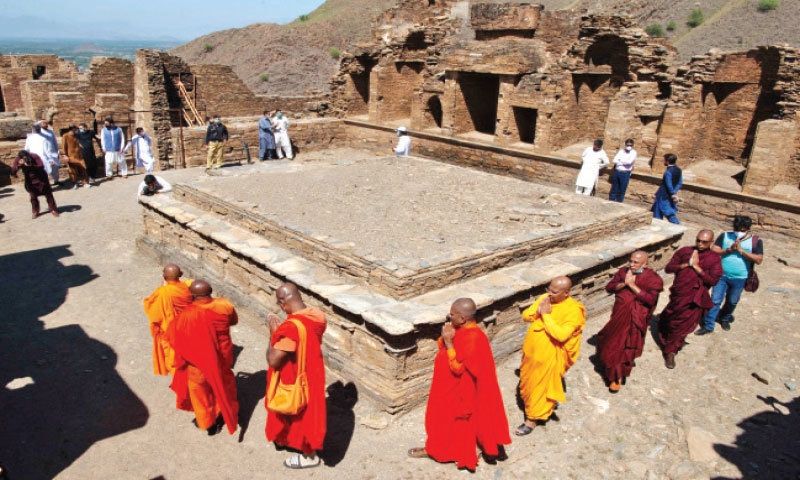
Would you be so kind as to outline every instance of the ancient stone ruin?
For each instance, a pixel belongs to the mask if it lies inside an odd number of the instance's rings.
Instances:
[[[87,73],[50,56],[0,56],[0,86],[6,117],[0,119],[0,159],[7,164],[34,118],[50,118],[58,130],[74,122],[94,123],[111,113],[125,129],[141,125],[153,134],[160,169],[204,165],[204,116],[221,113],[231,133],[226,160],[245,162],[247,145],[257,146],[257,116],[265,109],[280,107],[292,116],[291,136],[300,154],[296,162],[269,162],[230,170],[175,188],[173,195],[142,198],[144,230],[138,244],[143,251],[180,264],[193,276],[206,278],[255,318],[274,308],[274,289],[285,280],[296,282],[310,304],[321,308],[331,317],[324,348],[332,374],[350,380],[391,413],[418,405],[426,393],[440,326],[454,298],[473,296],[497,357],[506,358],[521,347],[520,313],[555,275],[571,275],[576,293],[594,313],[610,307],[602,286],[636,248],[648,251],[659,269],[681,240],[683,228],[652,220],[648,209],[663,169],[660,159],[667,152],[677,153],[685,173],[680,215],[726,226],[735,212],[753,215],[760,229],[800,239],[800,90],[798,49],[771,45],[744,52],[710,52],[681,66],[667,40],[651,38],[628,17],[585,15],[568,11],[548,11],[532,3],[489,3],[443,0],[404,0],[377,20],[374,41],[344,54],[329,96],[282,98],[253,95],[227,66],[189,65],[167,53],[141,50],[134,61],[96,59]],[[582,151],[595,138],[604,138],[610,155],[628,138],[635,139],[639,156],[625,205],[602,201],[609,189],[607,174],[602,176],[595,199],[571,195]],[[410,128],[415,158],[399,159],[389,156],[399,124]],[[315,150],[314,160],[303,161],[303,153]],[[277,206],[292,198],[293,208]]]

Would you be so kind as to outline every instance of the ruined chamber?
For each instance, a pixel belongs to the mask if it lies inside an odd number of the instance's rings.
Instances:
[[[364,152],[341,157],[334,150],[325,162],[260,164],[176,187],[172,195],[143,198],[144,231],[138,246],[165,261],[179,262],[191,275],[209,278],[220,292],[260,319],[267,310],[275,311],[274,290],[286,280],[297,283],[309,304],[323,309],[330,319],[323,346],[330,374],[356,383],[362,393],[374,399],[388,412],[402,412],[424,401],[427,393],[439,332],[453,299],[471,296],[479,306],[479,316],[500,361],[519,349],[525,328],[519,316],[555,275],[571,275],[576,285],[574,292],[595,313],[609,307],[611,298],[602,289],[612,274],[636,248],[649,251],[657,268],[665,263],[682,235],[683,228],[652,219],[647,210],[588,197],[578,197],[551,187],[429,160],[385,158]]]

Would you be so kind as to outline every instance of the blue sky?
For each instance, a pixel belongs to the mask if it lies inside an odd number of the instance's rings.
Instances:
[[[286,23],[318,7],[324,0],[108,0],[104,1],[92,0],[0,0],[0,37],[29,38],[90,38],[121,40],[161,39],[169,37],[182,40],[188,40],[218,30],[265,22]]]

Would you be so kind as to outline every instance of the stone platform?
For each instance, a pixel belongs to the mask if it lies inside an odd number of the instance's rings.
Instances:
[[[681,227],[650,219],[649,213],[639,208],[574,195],[545,186],[420,159],[386,159],[363,153],[340,158],[333,151],[327,161],[307,163],[276,162],[237,169],[224,169],[220,176],[206,177],[191,185],[177,185],[173,195],[142,198],[145,231],[138,245],[166,261],[176,261],[194,276],[208,277],[222,293],[259,316],[274,309],[274,288],[287,279],[299,285],[309,304],[324,309],[330,318],[325,338],[325,355],[332,374],[357,383],[361,392],[375,399],[389,412],[403,411],[425,400],[439,328],[454,298],[469,296],[478,302],[480,316],[499,360],[519,349],[525,328],[518,315],[555,275],[570,275],[575,283],[574,293],[595,313],[610,306],[610,299],[603,291],[604,284],[634,249],[649,250],[655,268],[663,266],[684,232]]]

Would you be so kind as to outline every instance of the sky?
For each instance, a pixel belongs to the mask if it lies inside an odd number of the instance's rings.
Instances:
[[[296,19],[299,15],[309,13],[324,2],[321,0],[102,0],[0,0],[0,38],[69,38],[115,40],[163,40],[168,39],[189,40],[217,30],[244,26],[255,23],[285,23]]]

